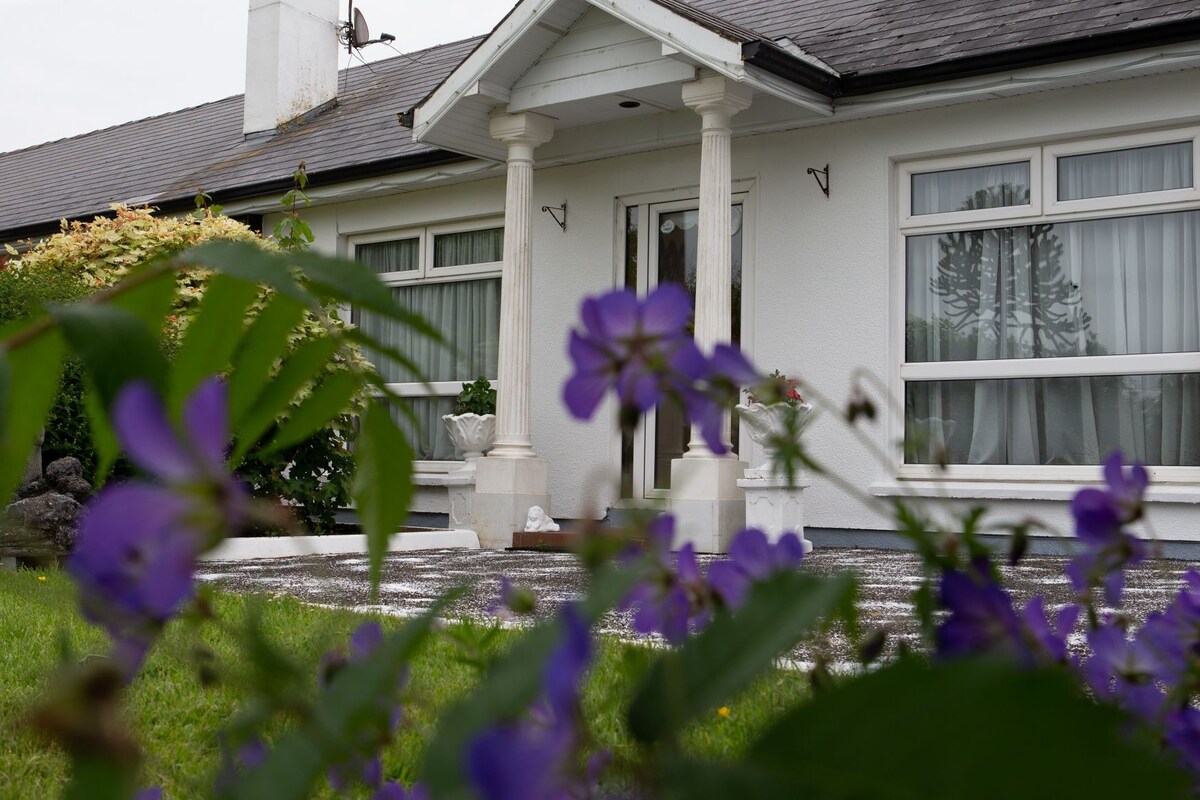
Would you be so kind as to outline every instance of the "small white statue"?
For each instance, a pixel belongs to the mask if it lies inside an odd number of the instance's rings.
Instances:
[[[555,532],[560,531],[560,526],[552,519],[547,514],[540,506],[534,505],[529,509],[524,530],[527,532]]]

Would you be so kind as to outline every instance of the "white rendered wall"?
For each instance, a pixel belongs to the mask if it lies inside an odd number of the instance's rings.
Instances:
[[[761,368],[795,374],[839,402],[846,398],[852,369],[864,366],[898,389],[895,373],[903,348],[890,333],[896,329],[895,276],[902,265],[895,252],[895,161],[1195,123],[1200,112],[1195,72],[1182,72],[734,139],[733,181],[748,184],[753,211],[744,238],[755,254],[742,292],[753,317],[746,338],[752,355]],[[569,419],[559,398],[569,367],[564,345],[581,297],[616,285],[615,200],[619,197],[695,187],[699,176],[699,144],[536,171],[533,184],[534,206],[569,204],[568,229],[563,233],[547,214],[534,214],[534,329],[532,379],[533,446],[548,463],[554,516],[599,517],[614,501],[619,449],[613,407],[606,404],[591,423]],[[347,234],[501,214],[504,192],[502,177],[307,211],[321,249],[343,254]],[[817,457],[866,494],[895,482],[894,470],[877,462],[837,419],[827,416],[812,429],[811,444]],[[983,488],[955,485],[956,495],[988,494],[1007,518],[1033,516],[1067,527],[1066,501],[1074,487],[1031,484]],[[888,530],[891,523],[818,476],[805,494],[805,520],[809,527]],[[1152,517],[1156,534],[1166,539],[1200,541],[1200,486],[1174,491],[1172,502],[1154,503]],[[884,449],[901,434],[901,427],[879,422],[868,429],[874,445]],[[827,200],[805,169],[831,164],[831,196]],[[557,132],[558,146],[578,131]]]

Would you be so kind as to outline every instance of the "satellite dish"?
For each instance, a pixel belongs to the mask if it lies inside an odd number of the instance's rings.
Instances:
[[[339,24],[338,29],[339,41],[346,45],[349,52],[380,42],[389,44],[395,41],[395,37],[387,33],[382,33],[378,39],[371,39],[368,23],[361,11],[354,7],[354,0],[348,0],[348,13],[350,21]]]
[[[353,37],[355,46],[360,47],[370,41],[369,28],[365,17],[359,9],[355,8],[353,11]]]

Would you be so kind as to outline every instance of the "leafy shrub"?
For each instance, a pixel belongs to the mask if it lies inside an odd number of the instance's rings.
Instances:
[[[61,231],[20,253],[9,247],[10,260],[0,275],[0,324],[39,317],[49,304],[67,303],[116,284],[140,264],[175,254],[197,244],[218,239],[249,242],[268,250],[278,250],[277,245],[231,218],[204,212],[185,217],[156,217],[151,209],[113,206],[114,216],[64,224]],[[302,521],[314,532],[330,531],[336,507],[348,504],[350,455],[346,452],[344,435],[353,429],[346,423],[340,430],[322,431],[268,460],[249,463],[241,474],[260,496],[278,497],[298,509]],[[86,410],[86,385],[78,366],[69,361],[61,378],[59,395],[47,423],[44,452],[47,459],[70,455],[80,459],[88,479],[97,480],[98,459]],[[202,299],[212,271],[199,266],[178,272],[176,298],[163,333],[163,350],[171,356]],[[325,333],[328,325],[341,325],[332,309],[322,321],[309,312],[288,338],[291,349]],[[366,368],[367,362],[353,349],[349,358],[338,356],[326,364],[314,383],[334,372]],[[360,412],[367,393],[356,395],[348,412]],[[128,463],[120,462],[113,467],[117,476],[130,474]],[[286,453],[300,459],[295,468],[287,471]],[[270,296],[265,293],[250,311],[257,314]],[[301,390],[295,401],[303,401],[309,391]]]
[[[496,391],[487,378],[481,376],[472,383],[463,383],[463,388],[457,397],[452,413],[456,415],[460,415],[473,413],[481,416],[496,413]]]

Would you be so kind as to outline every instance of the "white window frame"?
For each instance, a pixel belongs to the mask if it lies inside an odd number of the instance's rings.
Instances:
[[[348,257],[355,260],[357,247],[361,245],[417,238],[419,251],[417,269],[394,272],[379,273],[378,277],[388,287],[422,284],[461,282],[502,277],[503,261],[437,268],[433,268],[434,236],[444,234],[504,227],[504,216],[490,216],[446,223],[436,223],[418,227],[395,228],[350,235],[346,238]],[[450,381],[386,383],[387,389],[402,397],[454,397],[462,391],[463,380]],[[439,460],[420,460],[415,462],[420,472],[445,472],[448,464],[457,464],[462,462]],[[491,385],[497,389],[500,383],[494,377]]]
[[[893,335],[897,343],[893,385],[899,388],[900,408],[905,408],[906,382],[1185,373],[1200,373],[1200,352],[938,362],[906,362],[907,238],[913,236],[998,228],[1200,210],[1200,128],[1193,127],[1058,143],[1016,150],[1001,150],[897,164],[898,221],[895,245],[897,315]],[[1168,190],[1062,202],[1057,200],[1057,157],[1187,141],[1193,141],[1193,187],[1186,190]],[[1030,160],[1030,205],[915,216],[911,216],[911,179],[914,174]],[[896,475],[903,480],[1023,481],[1091,481],[1096,479],[1096,466],[1050,465],[950,465],[946,470],[935,465],[907,464],[902,451],[896,459]],[[1148,465],[1153,480],[1168,483],[1200,483],[1200,467]],[[903,442],[906,427],[901,413],[896,439]]]
[[[1039,148],[1022,148],[988,153],[984,156],[971,155],[907,162],[900,165],[900,225],[907,230],[934,228],[939,229],[976,224],[982,219],[989,224],[995,221],[1022,218],[1039,215],[1042,209],[1041,180],[1042,160]],[[1030,185],[1030,203],[1021,205],[972,210],[913,215],[911,184],[913,175],[999,165],[1026,161],[1029,165]]]
[[[1186,208],[1200,200],[1200,128],[1193,127],[1047,145],[1043,149],[1043,168],[1047,214],[1085,213],[1111,210],[1162,209],[1180,205]],[[1057,180],[1058,172],[1057,158],[1063,157],[1132,149],[1190,141],[1192,148],[1192,186],[1178,189],[1123,194],[1072,200],[1059,200]]]

